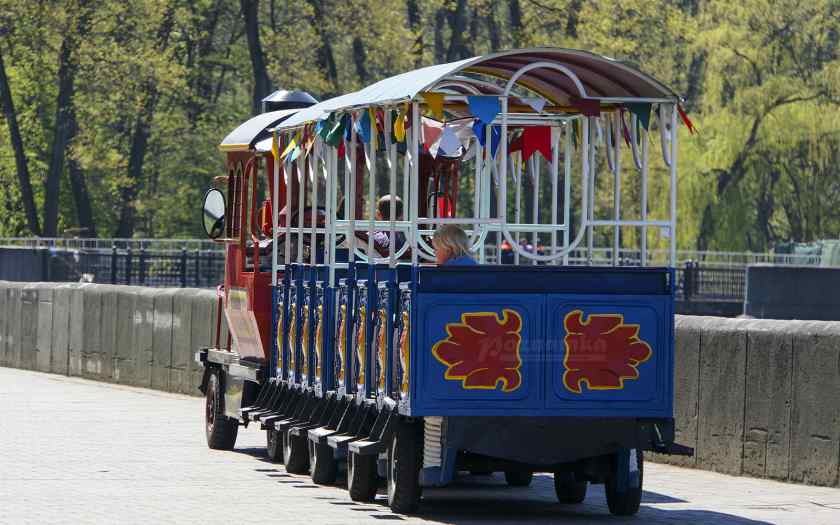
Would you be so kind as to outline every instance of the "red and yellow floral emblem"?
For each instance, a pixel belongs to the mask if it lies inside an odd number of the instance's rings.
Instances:
[[[564,325],[567,334],[564,339],[566,351],[564,360],[565,372],[563,376],[564,385],[571,392],[580,393],[583,384],[590,390],[623,389],[625,379],[637,379],[639,375],[637,367],[651,357],[652,353],[650,345],[639,338],[639,324],[625,324],[623,314],[590,314],[585,322],[582,310],[574,310],[565,316]]]
[[[449,380],[460,380],[464,389],[497,389],[500,382],[502,392],[512,392],[520,387],[522,380],[520,372],[521,362],[520,354],[522,319],[518,313],[509,309],[504,309],[502,319],[495,312],[474,312],[461,314],[461,323],[448,323],[445,328],[449,337],[436,343],[432,349],[433,356],[447,367],[444,377]]]

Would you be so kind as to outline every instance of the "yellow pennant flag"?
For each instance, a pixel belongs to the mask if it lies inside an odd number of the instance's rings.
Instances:
[[[280,156],[278,140],[278,134],[277,129],[274,129],[272,139],[272,155],[275,161],[279,161]]]
[[[296,146],[296,141],[297,137],[294,137],[289,143],[282,153],[280,158],[286,158]]]
[[[405,120],[408,109],[408,104],[404,104],[399,111],[397,115],[396,120],[393,125],[393,130],[395,138],[399,142],[404,142],[406,137]]]
[[[435,119],[443,121],[444,116],[444,93],[423,92],[421,95],[432,114]]]
[[[371,130],[371,143],[372,151],[376,151],[377,146],[378,128],[376,118],[376,110],[372,107],[368,108]]]

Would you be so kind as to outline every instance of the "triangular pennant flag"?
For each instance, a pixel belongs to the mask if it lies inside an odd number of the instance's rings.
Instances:
[[[440,138],[443,131],[443,123],[431,119],[423,118],[422,123],[423,142],[427,150],[431,150],[431,148]]]
[[[363,110],[361,117],[357,120],[356,125],[356,132],[361,138],[364,143],[369,143],[371,139],[371,123],[370,114],[368,110]]]
[[[405,121],[405,106],[400,109],[393,124],[393,134],[396,141],[401,143],[405,141],[406,134]]]
[[[288,144],[284,150],[281,155],[281,158],[287,158],[289,154],[293,151],[297,144],[298,136],[296,135]]]
[[[575,97],[571,97],[569,102],[583,114],[583,115],[591,117],[599,117],[601,112],[600,108],[600,104],[598,100],[583,99]]]
[[[625,142],[628,147],[631,146],[631,136],[624,117],[624,111],[625,110],[621,109],[619,114],[619,118],[622,128],[622,132]]]
[[[275,162],[279,160],[280,156],[278,138],[278,130],[274,128],[272,136],[272,148],[271,148],[273,159],[274,157]]]
[[[337,153],[339,158],[344,158],[345,152],[345,142],[342,140],[339,144]]]
[[[346,119],[343,117],[337,121],[326,134],[326,136],[324,139],[326,143],[336,148],[342,141],[342,137],[344,133],[344,127],[346,123]]]
[[[438,151],[450,157],[458,156],[461,148],[461,143],[452,126],[445,126],[438,144]]]
[[[379,131],[379,127],[377,125],[377,119],[376,110],[370,106],[367,111],[369,123],[370,123],[370,133],[369,137],[373,150],[376,150],[377,146],[377,140]]]
[[[486,124],[491,124],[501,110],[499,98],[494,96],[468,96],[468,104],[471,114]]]
[[[473,124],[472,129],[482,147],[485,147],[486,124],[476,119]],[[495,157],[501,135],[500,128],[497,126],[491,126],[491,156]]]
[[[540,113],[542,112],[546,104],[546,100],[542,98],[538,97],[528,97],[520,99],[537,112]]]
[[[624,103],[625,108],[633,114],[637,116],[639,122],[645,130],[649,130],[650,118],[652,103],[647,103],[635,102],[633,103]]]
[[[524,143],[523,138],[524,133],[521,133],[508,143],[508,155],[509,155],[515,152],[522,151]]]
[[[455,121],[448,124],[452,129],[465,150],[470,146],[470,142],[473,134],[472,126],[473,122],[472,119],[460,119],[462,120]]]
[[[300,155],[301,151],[301,147],[296,145],[289,156],[289,161],[292,162],[296,161]]]
[[[527,161],[535,151],[539,151],[547,161],[551,159],[551,126],[530,126],[525,128],[521,137],[523,146],[522,148],[523,160]]]
[[[352,135],[353,125],[353,121],[351,113],[345,113],[342,117],[341,121],[344,132],[344,140],[348,142],[351,141]]]
[[[690,134],[694,134],[696,130],[695,126],[693,124],[689,119],[687,115],[681,106],[677,104],[677,110],[681,119],[688,129]]]
[[[420,94],[431,112],[433,117],[439,120],[443,120],[444,116],[444,94],[442,93],[424,92]]]

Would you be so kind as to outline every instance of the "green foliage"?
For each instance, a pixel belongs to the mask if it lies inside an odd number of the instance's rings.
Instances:
[[[680,134],[679,246],[727,250],[765,250],[781,240],[805,241],[840,235],[840,181],[836,168],[840,160],[838,26],[839,5],[832,0],[743,0],[739,2],[681,0],[383,0],[375,2],[356,0],[259,1],[259,33],[272,87],[309,90],[317,99],[354,90],[381,78],[416,67],[511,47],[556,46],[588,49],[631,63],[685,94],[687,107],[700,135]],[[79,127],[66,153],[83,171],[99,236],[117,233],[129,208],[132,233],[141,237],[201,235],[195,211],[203,190],[224,167],[216,145],[227,132],[250,116],[254,74],[239,0],[46,0],[36,3],[0,0],[0,41],[39,211],[43,206],[44,186],[55,132],[59,55],[63,39],[84,5],[92,9],[90,29],[73,52],[78,67],[72,101]],[[28,234],[6,120],[0,123],[0,236]],[[651,217],[667,213],[668,172],[661,160],[658,136],[651,136]],[[626,152],[623,173],[623,208],[628,216],[638,216],[638,177]],[[79,226],[76,204],[66,176],[61,182],[59,231]],[[612,198],[612,180],[600,165],[597,201],[606,205]],[[131,172],[133,145],[148,130],[139,178]],[[650,232],[651,245],[662,244],[656,232]]]

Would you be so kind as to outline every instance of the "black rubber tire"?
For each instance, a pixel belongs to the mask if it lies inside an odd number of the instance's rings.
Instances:
[[[267,452],[267,457],[273,462],[282,463],[284,459],[283,456],[283,451],[282,438],[279,432],[271,428],[266,430]]]
[[[643,485],[643,466],[644,461],[643,454],[641,450],[636,449],[638,470],[639,470],[639,487],[635,488],[628,488],[625,492],[621,493],[617,492],[615,485],[612,479],[608,479],[605,484],[605,491],[608,507],[612,515],[620,516],[629,516],[634,515],[638,512],[641,500]]]
[[[487,470],[470,470],[470,475],[475,476],[488,476],[493,474],[493,471]]]
[[[530,485],[532,481],[533,477],[533,472],[505,471],[505,480],[509,486],[518,487],[526,487]]]
[[[418,424],[411,424],[402,422],[398,427],[393,437],[388,453],[388,477],[387,482],[388,502],[391,509],[394,513],[410,514],[417,511],[422,494],[422,489],[419,478],[422,466],[423,448],[423,427]]]
[[[286,471],[293,474],[303,474],[307,473],[309,466],[308,440],[306,436],[294,436],[287,432],[282,432],[283,438],[283,458]]]
[[[347,460],[347,466],[348,470],[347,475],[348,490],[351,500],[358,502],[371,502],[375,500],[378,486],[377,467],[377,455],[359,455],[348,451]]]
[[[209,448],[219,450],[233,450],[237,436],[239,424],[237,420],[224,415],[224,397],[220,377],[221,371],[214,371],[209,374],[206,388],[205,405],[205,426],[207,443]]]
[[[588,481],[579,481],[575,479],[574,473],[564,472],[559,472],[554,474],[554,481],[555,491],[557,498],[560,503],[571,504],[578,504],[583,502],[586,497],[588,486]]]
[[[310,453],[310,462],[311,478],[314,484],[325,485],[334,483],[337,476],[337,463],[334,457],[334,451],[327,443],[319,444],[310,441],[308,444]]]

